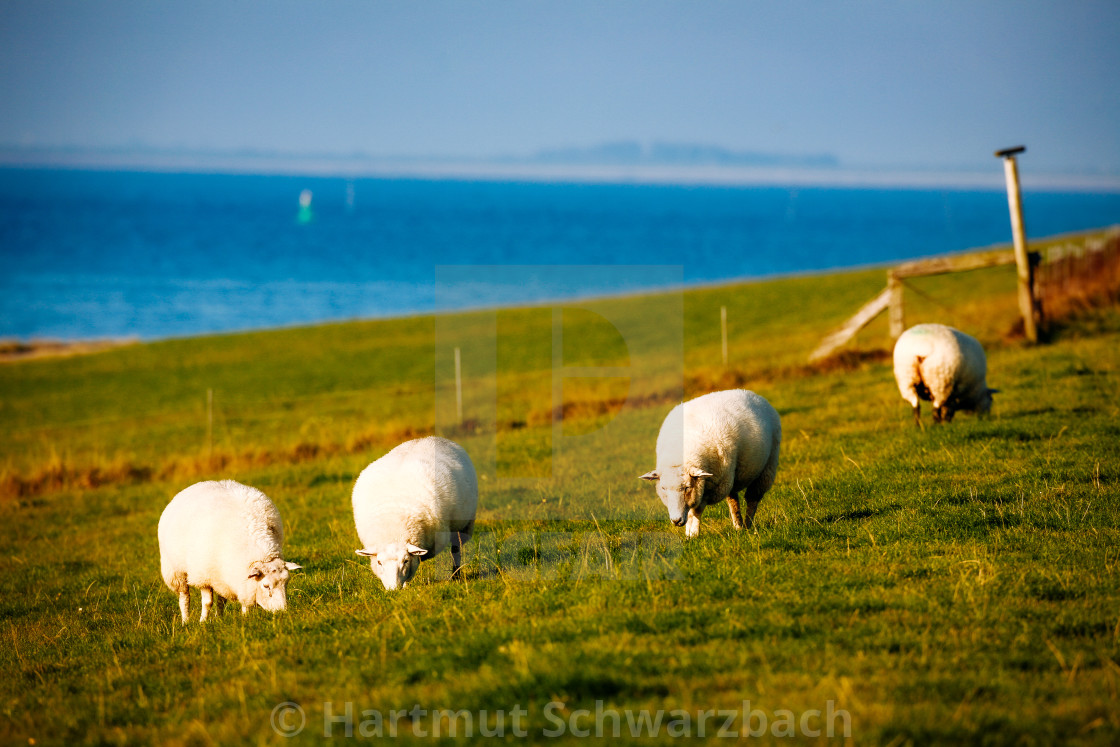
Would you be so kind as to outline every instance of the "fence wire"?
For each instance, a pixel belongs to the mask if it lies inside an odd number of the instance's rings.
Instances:
[[[1061,310],[1065,306],[1078,303],[1092,303],[1095,299],[1108,300],[1120,292],[1120,227],[1116,227],[1104,235],[1079,242],[1075,241],[1061,243],[1048,247],[1041,252],[1041,260],[1036,271],[1036,292],[1043,306],[1044,313]]]

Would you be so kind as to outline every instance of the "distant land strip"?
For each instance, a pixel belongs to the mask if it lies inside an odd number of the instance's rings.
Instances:
[[[47,357],[58,357],[92,353],[137,344],[140,339],[130,337],[80,341],[42,340],[32,340],[27,342],[9,339],[0,340],[0,363],[8,363]]]
[[[791,154],[739,151],[704,145],[618,142],[594,146],[544,149],[532,154],[467,157],[447,155],[381,156],[365,153],[291,153],[249,149],[218,151],[150,147],[89,149],[73,147],[25,147],[0,143],[0,168],[279,175],[356,179],[360,178],[571,183],[624,183],[662,185],[873,187],[878,188],[938,188],[980,190],[1003,190],[1003,170],[987,166],[987,159],[970,163],[881,167],[844,163],[830,153]],[[1120,174],[1078,171],[1067,173],[1041,172],[1027,169],[1020,175],[1025,188],[1102,192],[1120,192]]]

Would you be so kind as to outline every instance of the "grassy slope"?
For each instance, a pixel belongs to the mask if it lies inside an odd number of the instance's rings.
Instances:
[[[1118,736],[1120,509],[1117,480],[1120,313],[1106,311],[1035,350],[1001,340],[1015,316],[1008,272],[994,270],[920,281],[925,298],[909,296],[908,323],[937,319],[974,331],[990,349],[990,384],[1003,389],[989,421],[962,415],[949,427],[916,431],[884,362],[813,376],[798,368],[821,336],[880,289],[880,270],[802,278],[587,305],[614,320],[631,353],[628,360],[616,331],[585,310],[562,317],[566,365],[631,366],[628,392],[647,399],[549,427],[552,312],[525,310],[452,319],[394,320],[160,343],[82,357],[0,367],[0,420],[6,476],[28,478],[61,469],[121,471],[98,488],[64,486],[0,500],[0,743],[146,742],[195,743],[276,742],[268,714],[280,701],[298,701],[310,720],[300,742],[322,735],[324,701],[357,709],[527,709],[530,733],[540,739],[546,703],[563,700],[567,709],[631,708],[738,709],[744,699],[763,711],[845,708],[856,743],[1114,743]],[[347,494],[357,472],[407,429],[428,430],[447,414],[446,342],[465,340],[466,410],[479,429],[461,436],[483,474],[481,528],[470,550],[467,583],[447,583],[447,557],[423,566],[417,583],[390,598],[357,559]],[[640,474],[651,466],[656,430],[682,385],[693,395],[719,379],[719,305],[729,307],[732,369],[782,412],[785,438],[778,482],[758,511],[757,532],[733,533],[723,508],[706,513],[700,540],[683,544]],[[286,517],[287,555],[308,569],[292,581],[288,614],[230,614],[210,625],[180,627],[174,597],[160,584],[154,526],[169,497],[192,481],[230,476],[265,489]],[[565,397],[585,404],[627,392],[626,382],[565,379]],[[213,450],[223,467],[207,458],[205,389],[217,392]],[[860,335],[863,348],[887,345],[882,320]]]

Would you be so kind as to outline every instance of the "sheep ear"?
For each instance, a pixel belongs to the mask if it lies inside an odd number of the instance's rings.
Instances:
[[[692,478],[697,479],[705,477],[713,477],[712,473],[710,473],[698,468],[692,468],[689,473]]]
[[[249,567],[248,579],[258,579],[263,578],[264,574],[262,564],[258,561],[254,561]]]
[[[376,557],[377,553],[374,551],[366,549],[359,549],[355,551],[357,555],[365,557]]]
[[[292,562],[285,562],[285,566],[288,571],[292,571],[302,569],[302,566],[299,565]]]
[[[641,475],[639,479],[650,481],[657,481],[660,477],[659,473],[655,469],[643,475]]]
[[[415,556],[422,556],[428,554],[428,550],[425,549],[410,543],[407,543],[406,547],[409,554]]]

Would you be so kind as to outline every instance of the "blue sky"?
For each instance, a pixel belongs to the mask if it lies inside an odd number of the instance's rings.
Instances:
[[[704,143],[744,151],[833,154],[848,168],[992,169],[992,150],[1026,142],[1029,168],[1042,172],[1120,174],[1120,1],[906,2],[587,0],[418,0],[219,2],[0,0],[0,146],[134,147],[233,150],[249,148],[294,153],[366,153],[376,156],[488,157],[621,140]]]

